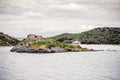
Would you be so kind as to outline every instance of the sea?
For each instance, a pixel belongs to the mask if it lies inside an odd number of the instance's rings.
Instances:
[[[0,47],[0,80],[120,80],[120,45],[83,45],[83,44],[80,46],[96,50],[96,51],[77,52],[73,52],[57,53],[51,53],[47,54],[43,53],[38,54],[32,53],[22,53],[10,52],[10,49],[13,47]]]

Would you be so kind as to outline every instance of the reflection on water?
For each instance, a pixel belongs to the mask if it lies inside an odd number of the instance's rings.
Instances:
[[[56,54],[28,54],[22,53],[24,54],[18,53],[12,53],[8,51],[12,48],[10,47],[0,47],[0,80],[120,80],[120,57],[120,48],[119,46],[105,45],[99,45],[101,46],[95,45],[88,45],[90,46],[84,45],[80,45],[82,46],[96,49],[97,50],[106,50],[104,51],[85,52],[60,53]],[[107,49],[112,50],[114,51],[108,51]],[[116,50],[115,52],[114,50]]]

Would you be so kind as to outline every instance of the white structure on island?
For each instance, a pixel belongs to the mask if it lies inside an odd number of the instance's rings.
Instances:
[[[73,45],[80,45],[81,43],[81,42],[77,40],[77,41],[72,42]]]

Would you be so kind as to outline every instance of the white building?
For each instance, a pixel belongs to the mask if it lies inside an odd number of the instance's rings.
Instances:
[[[71,43],[74,45],[80,45],[82,43],[79,41],[75,41]]]

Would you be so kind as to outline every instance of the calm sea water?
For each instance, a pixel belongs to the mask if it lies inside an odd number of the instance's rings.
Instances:
[[[57,53],[51,54],[35,54],[17,53],[12,53],[8,51],[12,48],[10,47],[0,47],[0,80],[120,80],[120,46],[116,45],[82,45],[80,46],[91,48],[93,48],[97,50],[105,50],[103,51],[85,52],[77,52],[61,53],[55,54]]]

